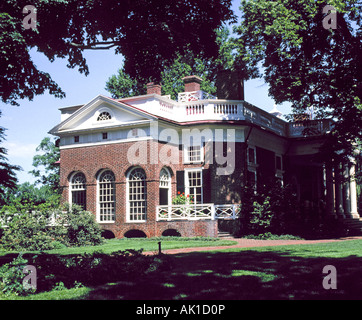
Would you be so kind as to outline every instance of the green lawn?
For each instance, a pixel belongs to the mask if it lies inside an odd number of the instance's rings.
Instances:
[[[115,283],[111,283],[93,288],[81,288],[36,294],[25,299],[81,299],[166,300],[183,300],[210,299],[214,300],[269,299],[362,299],[362,279],[360,275],[362,263],[362,240],[351,240],[347,241],[318,244],[249,248],[238,249],[230,248],[216,251],[196,252],[172,255],[172,270],[153,273],[139,278]],[[336,267],[337,273],[337,289],[325,290],[322,285],[325,275],[322,268],[327,265],[332,265]]]
[[[162,238],[126,238],[105,240],[104,244],[95,246],[72,247],[45,251],[47,252],[45,253],[66,255],[69,254],[73,254],[92,253],[97,251],[108,254],[116,251],[130,249],[138,250],[143,249],[143,252],[158,252],[158,242],[161,242],[161,246],[162,250],[183,248],[192,247],[219,246],[227,246],[236,244],[236,241],[228,240],[223,240],[216,238],[186,238],[164,237]],[[9,254],[9,252],[3,251],[0,250],[0,257]]]

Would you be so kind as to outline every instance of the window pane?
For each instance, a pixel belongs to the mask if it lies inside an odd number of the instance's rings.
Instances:
[[[251,163],[256,163],[255,160],[255,149],[253,148],[248,148],[248,162]]]
[[[189,162],[200,162],[201,160],[201,146],[189,146],[187,150],[187,157]]]
[[[189,171],[188,174],[188,179],[189,193],[194,204],[195,203],[202,203],[202,187],[201,174],[202,174],[201,170],[197,170],[199,171]]]
[[[97,121],[111,120],[109,119],[111,119],[111,115],[107,112],[103,112],[101,113],[100,113],[97,119]]]
[[[132,221],[136,221],[145,220],[146,218],[146,176],[144,170],[140,168],[136,168],[130,173],[128,181],[129,195],[129,219]]]
[[[115,202],[114,191],[115,193],[114,180],[115,180],[114,175],[111,171],[104,171],[101,175],[99,179],[99,199],[100,217],[100,221],[115,221]]]
[[[74,204],[81,206],[85,211],[86,207],[86,180],[84,174],[80,172],[79,172],[74,175],[73,176],[70,182],[71,196],[71,203]]]

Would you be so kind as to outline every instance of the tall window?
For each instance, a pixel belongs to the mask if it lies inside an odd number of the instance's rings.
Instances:
[[[146,219],[147,206],[146,197],[146,176],[144,170],[140,168],[135,168],[129,173],[127,183],[128,181],[128,217],[129,221],[145,221]]]
[[[275,157],[275,175],[277,179],[278,179],[281,184],[282,186],[283,184],[283,173],[284,175],[283,165],[282,156],[278,154],[276,154]]]
[[[80,172],[76,172],[71,178],[70,183],[70,190],[71,194],[70,198],[71,204],[75,204],[81,206],[85,211],[86,207],[86,180],[84,174]]]
[[[162,168],[160,174],[159,194],[159,204],[162,205],[169,205],[171,192],[170,193],[171,181],[171,177],[169,172],[166,168]]]
[[[98,203],[99,213],[99,222],[111,222],[115,221],[115,187],[114,183],[115,179],[113,172],[108,170],[104,170],[100,175],[98,181],[99,189],[98,187],[99,193]]]
[[[247,184],[252,187],[253,187],[256,192],[257,186],[257,167],[258,169],[257,159],[256,148],[253,146],[249,146],[247,149],[247,162],[248,166],[247,177]]]
[[[200,169],[193,169],[191,170],[185,170],[186,177],[185,186],[185,193],[190,195],[192,197],[193,203],[194,203],[198,204],[203,202],[203,198],[202,177],[202,170]]]
[[[255,147],[248,147],[247,152],[248,152],[247,154],[248,160],[248,164],[256,164],[256,152]]]

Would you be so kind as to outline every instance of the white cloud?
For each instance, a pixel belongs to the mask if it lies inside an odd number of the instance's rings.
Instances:
[[[37,144],[28,143],[14,142],[10,142],[6,141],[3,143],[3,147],[7,149],[7,157],[10,158],[24,158],[29,159],[30,157],[31,161],[33,157],[36,153]]]
[[[36,179],[28,172],[34,168],[32,166],[33,158],[36,153],[37,144],[29,143],[14,142],[4,141],[2,147],[6,148],[8,152],[6,157],[8,158],[8,162],[13,165],[19,165],[22,169],[21,171],[17,171],[16,175],[18,176],[19,183],[23,183],[27,181],[33,183]]]

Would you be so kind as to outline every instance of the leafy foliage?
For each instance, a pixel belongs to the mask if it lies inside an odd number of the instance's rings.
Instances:
[[[101,235],[101,230],[98,223],[95,220],[94,215],[90,212],[85,211],[79,206],[73,205],[65,211],[61,213],[57,211],[57,225],[52,230],[51,234],[53,234],[55,239],[61,242],[67,246],[75,246],[98,245],[102,243],[103,239]]]
[[[231,8],[231,0],[176,0],[167,0],[155,2],[143,0],[124,1],[60,0],[53,1],[35,0],[31,3],[37,9],[37,29],[24,30],[21,22],[24,18],[22,8],[29,3],[24,0],[19,1],[5,0],[0,3],[0,40],[2,44],[0,63],[1,76],[0,78],[1,98],[3,102],[17,104],[16,99],[25,97],[30,99],[46,91],[58,97],[64,97],[65,94],[47,73],[38,70],[31,60],[28,49],[35,48],[53,62],[57,58],[67,58],[69,68],[78,68],[80,73],[89,74],[89,69],[82,52],[87,49],[97,50],[115,48],[115,53],[124,55],[125,72],[135,79],[147,79],[159,81],[161,72],[168,65],[172,64],[178,52],[183,55],[189,50],[208,58],[217,55],[218,50],[215,41],[216,35],[214,31],[224,22],[234,18]]]
[[[141,84],[136,80],[131,78],[123,69],[119,69],[117,75],[112,75],[106,83],[105,89],[110,92],[113,98],[123,98],[135,96],[147,93],[146,92],[146,88],[145,83]]]
[[[7,295],[24,295],[35,292],[23,287],[22,282],[25,275],[21,272],[28,263],[37,267],[37,274],[42,275],[37,278],[37,293],[44,291],[54,290],[58,291],[73,287],[79,288],[84,285],[89,286],[94,286],[107,283],[138,278],[143,275],[147,275],[165,270],[169,270],[172,266],[171,259],[165,255],[151,256],[142,254],[142,250],[131,250],[118,251],[109,255],[99,252],[95,252],[91,254],[69,255],[54,255],[42,253],[35,255],[27,255],[28,259],[24,259],[21,254],[11,262],[3,265],[0,269],[0,289]]]
[[[2,207],[2,211],[18,212],[21,211],[30,211],[35,208],[40,209],[43,211],[46,209],[50,210],[54,209],[58,207],[60,203],[60,194],[54,193],[50,186],[45,185],[38,187],[28,182],[24,183],[16,186],[13,190],[7,189],[4,198],[4,203],[7,203]]]
[[[0,290],[3,294],[8,295],[26,295],[30,293],[34,293],[35,292],[33,288],[29,287],[23,285],[23,280],[25,276],[23,272],[24,267],[28,265],[28,260],[24,258],[20,253],[19,256],[9,263],[5,264],[0,267]]]
[[[177,100],[178,93],[184,91],[184,82],[181,78],[192,75],[196,75],[202,78],[201,89],[202,90],[211,94],[216,94],[216,88],[215,83],[217,75],[220,70],[234,70],[234,65],[236,44],[230,36],[230,30],[224,25],[216,30],[216,43],[219,52],[215,57],[207,58],[198,53],[193,53],[192,50],[188,50],[184,53],[177,52],[173,61],[164,67],[160,74],[160,83],[162,86],[162,95],[170,95],[172,100]],[[146,84],[149,79],[140,77],[136,78],[127,73],[124,67],[118,70],[118,74],[110,77],[106,84],[106,90],[110,92],[113,98],[123,98],[146,94]]]
[[[195,75],[199,76],[204,80],[201,84],[201,90],[212,94],[216,92],[216,88],[214,83],[215,73],[215,67],[209,65],[206,61],[199,58],[192,58],[192,53],[190,52],[184,57],[178,54],[172,65],[164,69],[161,73],[162,95],[170,95],[172,99],[176,100],[178,93],[184,91],[184,83],[181,78],[191,75]],[[124,69],[119,69],[117,75],[114,75],[109,78],[106,84],[106,90],[110,92],[113,98],[123,98],[145,94],[146,94],[146,79],[132,79],[130,75],[125,72]]]
[[[14,251],[27,250],[33,251],[40,250],[49,250],[69,246],[97,245],[102,243],[101,230],[92,213],[84,211],[79,207],[74,205],[72,208],[60,208],[49,210],[48,206],[44,207],[40,206],[35,206],[30,210],[17,211],[10,207],[5,207],[1,209],[2,236],[0,240],[0,244],[3,249]],[[56,223],[50,224],[51,220]]]
[[[299,206],[295,192],[292,186],[281,186],[277,181],[271,181],[270,183],[258,186],[258,190],[257,193],[253,187],[244,187],[243,192],[243,204],[241,208],[240,222],[240,231],[243,235],[252,234],[262,234],[268,232],[276,234],[294,233],[294,224],[297,220]]]
[[[14,165],[9,164],[6,156],[7,152],[6,148],[0,146],[0,205],[5,204],[6,191],[11,190],[15,188],[18,181],[16,175],[16,171],[22,170],[20,166]],[[0,144],[4,141],[5,132],[5,128],[0,127]],[[1,112],[0,115],[1,117]]]
[[[270,228],[272,219],[274,214],[272,211],[270,201],[270,197],[266,197],[263,202],[261,204],[255,201],[253,204],[253,211],[251,212],[251,216],[250,223],[252,230],[256,233],[263,233],[264,230],[268,230]]]
[[[38,70],[31,59],[29,52],[30,43],[32,36],[37,32],[22,29],[21,18],[22,7],[14,1],[2,1],[0,5],[0,41],[1,45],[0,64],[1,75],[0,78],[0,96],[2,101],[14,105],[19,105],[15,100],[26,98],[32,100],[34,96],[44,93],[46,90],[57,97],[63,97],[66,95],[51,78],[48,73]]]
[[[193,202],[193,196],[188,194],[186,196],[184,192],[182,194],[179,190],[177,196],[172,199],[172,204],[177,205],[188,204],[192,204]]]
[[[37,179],[38,178],[36,182],[51,187],[51,190],[58,191],[59,187],[59,166],[57,162],[60,158],[60,153],[59,148],[56,143],[51,141],[50,137],[45,137],[35,151],[42,152],[42,154],[38,154],[33,157],[33,166],[36,168],[29,172],[34,175]],[[42,167],[44,171],[41,170]]]
[[[323,12],[326,1],[293,0],[281,1],[254,0],[250,1],[242,0],[241,5],[242,17],[241,24],[235,28],[238,35],[237,43],[239,52],[238,63],[241,68],[247,66],[248,75],[252,78],[264,75],[264,79],[270,86],[269,94],[275,99],[276,103],[291,102],[294,113],[304,113],[313,106],[316,117],[333,117],[337,122],[324,149],[326,160],[336,156],[337,152],[344,154],[352,154],[354,147],[351,143],[361,136],[362,118],[361,55],[361,14],[362,3],[357,0],[338,0],[327,2],[337,8],[337,29],[324,29],[323,24],[323,19],[328,18]]]
[[[47,231],[47,218],[43,214],[34,212],[32,213],[22,212],[13,214],[5,213],[2,218],[3,224],[7,225],[3,229],[3,234],[0,240],[0,244],[3,249],[11,251],[27,250],[33,251],[36,250],[45,250],[54,249],[53,240],[51,236]]]

